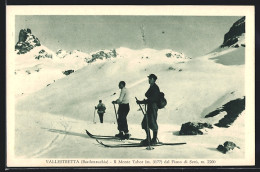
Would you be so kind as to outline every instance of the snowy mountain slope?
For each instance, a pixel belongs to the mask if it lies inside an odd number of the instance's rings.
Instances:
[[[231,100],[238,98],[244,95],[244,66],[228,66],[216,63],[210,59],[209,55],[199,58],[191,60],[185,63],[170,63],[168,58],[164,63],[159,57],[153,56],[147,59],[141,57],[136,54],[132,56],[127,51],[128,57],[114,59],[104,62],[103,61],[89,65],[37,92],[33,94],[18,100],[16,104],[16,144],[20,145],[16,150],[17,156],[29,158],[33,157],[44,158],[48,157],[55,158],[67,158],[71,157],[80,158],[159,158],[205,158],[209,157],[214,158],[242,158],[244,155],[244,124],[243,126],[244,114],[240,115],[231,127],[226,129],[215,127],[205,135],[201,136],[178,136],[178,132],[182,123],[190,121],[197,121],[215,123],[223,116],[219,115],[215,118],[204,118],[205,115]],[[84,129],[88,129],[93,132],[99,134],[113,135],[117,132],[116,128],[114,111],[111,101],[116,99],[119,95],[118,82],[121,80],[125,80],[131,94],[130,104],[131,108],[128,118],[129,128],[133,137],[145,137],[140,125],[142,118],[142,114],[135,102],[135,95],[140,99],[144,98],[144,93],[149,88],[147,77],[148,73],[156,73],[158,77],[157,83],[165,94],[168,101],[166,108],[159,111],[158,121],[159,125],[159,140],[167,142],[186,142],[189,144],[179,147],[163,147],[157,148],[151,153],[143,152],[138,149],[107,149],[102,147],[93,140],[88,138],[84,133]],[[101,98],[107,107],[107,111],[104,118],[105,124],[93,124],[94,107]],[[234,141],[242,150],[235,150],[230,154],[224,155],[215,150],[218,145],[223,143],[228,140]],[[43,139],[39,136],[32,137],[35,131],[49,139]],[[76,144],[82,153],[80,153],[70,146]],[[29,118],[32,122],[29,129],[25,124]],[[29,142],[34,143],[28,148],[21,148]],[[102,152],[106,149],[106,154],[99,154],[96,152]],[[170,65],[177,70],[169,69]],[[228,57],[230,53],[227,51],[225,55]],[[94,120],[98,121],[97,114]],[[190,149],[193,147],[198,147],[198,149]],[[33,152],[28,155],[28,151]],[[116,92],[116,96],[112,94]],[[217,139],[214,135],[218,135]]]
[[[233,49],[233,50],[227,57],[224,53],[224,55],[218,55],[217,57],[213,57],[209,58],[211,59],[218,63],[225,65],[244,65],[245,63],[245,56],[241,56],[240,54],[246,55],[245,54],[245,48],[243,47],[238,48]]]
[[[32,93],[43,88],[52,83],[56,80],[66,76],[61,72],[71,69],[76,70],[83,67],[85,63],[84,57],[88,54],[81,58],[74,58],[69,56],[68,58],[64,59],[59,58],[56,54],[43,45],[34,48],[28,52],[24,54],[16,55],[15,68],[15,78],[18,83],[24,83],[17,86],[16,91],[16,95]],[[73,55],[77,55],[76,51]]]
[[[34,100],[38,99],[36,95],[41,95],[42,92],[44,96],[56,95],[57,100],[51,99],[55,102],[56,106],[59,101],[57,99],[62,99],[68,103],[72,102],[74,98],[76,102],[81,101],[79,104],[82,104],[82,108],[79,109],[83,111],[87,106],[93,106],[99,98],[102,99],[102,98],[110,95],[116,91],[119,91],[117,86],[119,81],[128,78],[126,81],[130,86],[135,83],[143,80],[147,81],[146,77],[151,70],[156,71],[168,71],[171,66],[176,64],[175,58],[170,58],[165,56],[165,52],[169,52],[167,50],[156,54],[153,56],[151,56],[147,59],[141,58],[144,56],[144,52],[140,51],[130,56],[130,51],[134,52],[133,50],[129,50],[129,51],[124,53],[129,55],[125,57],[122,52],[121,58],[114,59],[107,61],[102,61],[91,64],[77,71],[71,75],[67,77],[62,80],[57,81],[39,92],[33,95],[32,96]],[[93,103],[85,103],[88,99],[92,99]],[[44,90],[52,90],[46,94]],[[39,98],[45,100],[52,104],[50,101],[44,98]],[[73,109],[69,108],[72,109],[66,112],[71,113]],[[162,57],[166,61],[162,63]],[[81,112],[78,116],[84,116]],[[42,109],[36,105],[37,109]],[[172,65],[168,65],[170,61]],[[46,108],[42,106],[43,110]],[[144,84],[148,87],[147,83]],[[159,60],[161,64],[158,64]],[[97,86],[100,87],[97,90]],[[64,90],[68,90],[65,93]],[[67,94],[71,96],[67,97]],[[66,101],[66,96],[68,99]],[[143,92],[141,95],[143,96]],[[132,59],[137,58],[134,60]],[[145,90],[141,91],[144,92]]]
[[[106,62],[102,61],[90,65],[76,72],[72,75],[58,82],[52,84],[33,96],[37,101],[38,94],[40,101],[45,100],[50,105],[52,110],[50,112],[54,112],[69,116],[77,111],[80,112],[74,116],[84,120],[86,116],[85,113],[88,109],[92,109],[98,100],[106,97],[109,104],[112,97],[108,96],[118,90],[117,85],[120,80],[125,80],[130,86],[136,82],[143,81],[138,85],[130,89],[134,90],[133,96],[137,96],[139,98],[143,98],[144,93],[148,87],[146,76],[150,73],[157,73],[159,77],[158,84],[165,93],[169,102],[179,102],[177,103],[173,103],[171,109],[179,109],[183,98],[186,95],[190,97],[194,95],[193,99],[196,100],[197,95],[192,92],[201,91],[205,86],[209,87],[205,90],[211,90],[213,86],[219,86],[216,90],[221,92],[229,88],[229,90],[222,94],[226,94],[226,92],[232,92],[235,90],[231,87],[241,87],[238,83],[243,81],[243,66],[235,70],[221,65],[216,67],[215,63],[202,58],[196,59],[186,63],[176,63],[177,58],[169,58],[164,56],[169,50],[155,53],[156,51],[149,50],[137,51],[138,52],[124,48],[122,48],[117,51],[121,54],[117,59],[113,59]],[[55,104],[63,107],[70,103],[76,104],[75,108],[71,107],[67,110],[61,111],[52,106]],[[34,108],[46,111],[46,106],[40,107],[41,105],[37,103]],[[210,96],[214,101],[216,96],[220,95],[213,92],[209,91]],[[189,120],[191,115],[187,115],[185,111],[188,108],[183,108],[183,113]],[[228,82],[223,86],[224,80],[233,80],[233,85]],[[176,112],[174,111],[170,111],[168,108],[164,110],[167,114]],[[43,97],[56,96],[51,101]],[[178,94],[185,88],[185,94]],[[195,106],[201,106],[199,102]],[[108,113],[113,114],[113,110]],[[199,71],[199,75],[195,74]],[[175,82],[179,80],[183,82]],[[66,89],[66,93],[62,91]],[[134,102],[134,98],[130,101]],[[239,88],[234,89],[239,91]],[[213,80],[212,77],[217,78]],[[189,98],[186,96],[185,100]],[[204,107],[207,108],[209,105]]]

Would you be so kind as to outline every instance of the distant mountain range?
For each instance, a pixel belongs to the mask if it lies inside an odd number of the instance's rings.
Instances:
[[[66,50],[60,49],[54,52],[45,46],[41,44],[40,40],[32,33],[30,28],[20,30],[19,36],[19,40],[15,46],[16,58],[16,62],[15,73],[18,77],[22,77],[27,76],[31,78],[31,74],[37,74],[36,80],[43,76],[51,74],[48,78],[44,77],[49,81],[46,80],[41,87],[45,86],[53,82],[53,80],[59,79],[68,75],[86,66],[96,63],[105,62],[110,61],[116,59],[122,59],[126,58],[138,60],[142,63],[142,62],[151,64],[155,62],[158,63],[168,63],[172,64],[179,63],[184,63],[192,59],[191,58],[182,53],[169,49],[161,50],[156,50],[147,48],[140,50],[134,50],[127,48],[123,47],[106,50],[101,50],[89,53],[86,53],[79,50],[68,51]],[[235,22],[228,32],[225,34],[223,43],[224,44],[220,45],[218,52],[227,47],[236,47],[245,46],[244,40],[245,32],[245,17],[243,17],[236,22]],[[170,67],[170,69],[175,69],[174,67]]]
[[[36,46],[39,50],[40,46],[42,48],[37,52],[33,54],[34,59],[38,59],[37,60],[45,58],[53,59],[56,58],[62,59],[67,58],[82,58],[84,59],[86,63],[90,63],[94,62],[98,60],[104,60],[118,57],[123,56],[117,52],[125,48],[121,48],[108,50],[100,50],[89,54],[83,52],[79,50],[67,51],[62,49],[58,49],[56,53],[52,52],[48,49],[45,48],[47,47],[43,47],[38,38],[32,34],[31,29],[21,29],[19,35],[19,40],[15,46],[15,50],[18,55],[25,54],[26,54],[32,51]],[[174,52],[173,50],[166,50],[164,55],[162,56],[169,58],[175,58],[179,59],[181,58],[186,59],[190,57],[186,57],[183,53]],[[146,48],[142,56],[146,56],[147,49]],[[152,49],[149,50],[153,51]]]

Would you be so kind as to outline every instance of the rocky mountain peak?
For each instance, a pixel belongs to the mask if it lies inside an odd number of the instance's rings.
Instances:
[[[244,16],[233,24],[229,31],[225,34],[223,44],[220,46],[223,47],[229,46],[233,45],[238,42],[240,36],[245,33],[245,16]]]
[[[91,63],[97,60],[98,59],[102,60],[104,59],[108,59],[117,57],[118,54],[117,53],[115,49],[111,49],[113,50],[101,50],[95,53],[94,52],[91,56],[93,57],[89,60],[90,59],[86,59],[87,64],[88,63]]]
[[[18,51],[17,54],[24,54],[28,52],[32,49],[37,46],[40,46],[41,44],[38,38],[33,35],[31,31],[32,30],[28,28],[26,29],[21,29],[19,33],[19,39],[16,45],[15,46],[15,50]]]

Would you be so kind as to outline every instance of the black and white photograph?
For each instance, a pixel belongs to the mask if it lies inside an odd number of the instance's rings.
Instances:
[[[255,45],[254,6],[86,6],[33,6],[16,6],[8,5],[6,9],[7,15],[6,34],[7,54],[6,63],[7,83],[6,87],[7,95],[7,167],[76,167],[183,166],[255,166],[255,124],[254,81]]]

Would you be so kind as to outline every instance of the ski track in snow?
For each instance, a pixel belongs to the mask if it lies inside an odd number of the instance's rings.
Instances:
[[[50,151],[59,145],[59,143],[65,140],[67,136],[67,134],[66,134],[71,128],[70,126],[68,129],[69,124],[66,122],[58,122],[64,127],[64,131],[65,130],[62,138],[60,138],[60,135],[62,134],[57,134],[47,145],[31,155],[30,158],[36,158],[41,156],[46,153]]]
[[[41,149],[35,153],[28,157],[33,158],[34,158],[38,157],[43,154],[49,151],[53,146],[54,145],[56,144],[56,140],[58,139],[60,135],[58,134],[53,138],[55,139],[52,139],[50,143],[45,147]]]

